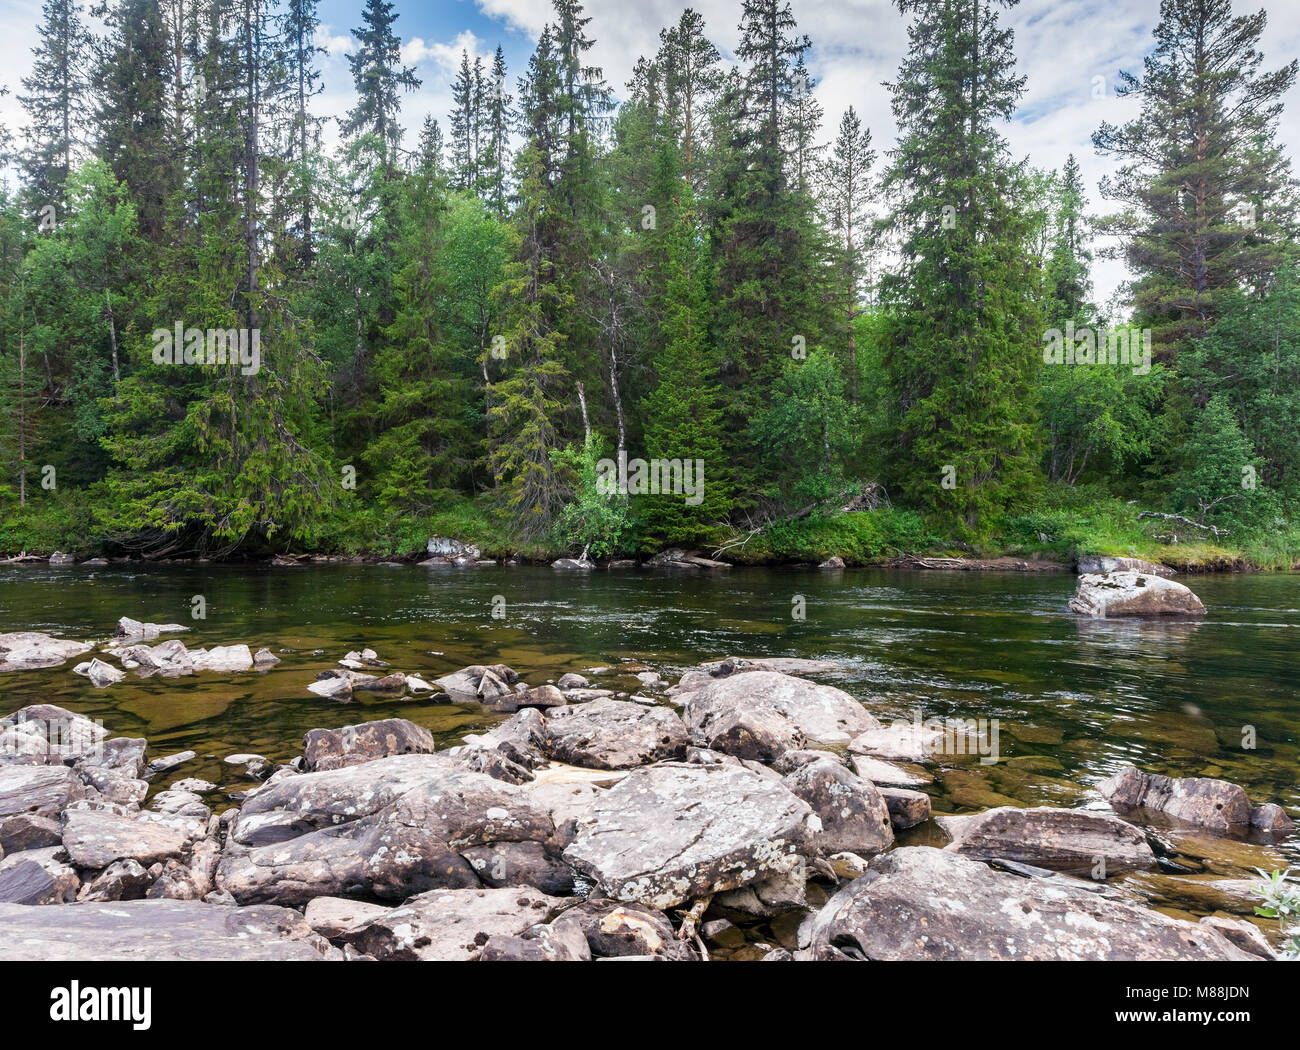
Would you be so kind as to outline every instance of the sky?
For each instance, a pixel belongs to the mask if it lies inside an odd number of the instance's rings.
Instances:
[[[1024,0],[1000,17],[1014,29],[1018,71],[1029,78],[1019,111],[1003,129],[1014,157],[1038,168],[1059,168],[1072,151],[1081,164],[1093,211],[1106,210],[1097,185],[1111,162],[1093,152],[1090,135],[1102,121],[1122,122],[1134,113],[1134,103],[1113,93],[1120,69],[1139,74],[1159,13],[1159,0]],[[887,151],[896,137],[885,82],[894,78],[906,47],[906,20],[890,0],[791,0],[800,29],[813,39],[809,63],[826,116],[824,138],[832,137],[844,110],[852,104],[870,130],[878,152]],[[403,97],[403,118],[411,145],[426,114],[444,122],[450,107],[450,85],[463,49],[488,61],[499,43],[504,48],[511,86],[523,70],[537,36],[552,12],[548,0],[395,0],[404,57],[424,83],[420,89]],[[684,0],[587,0],[588,33],[596,42],[590,57],[620,94],[638,57],[657,50],[659,29],[677,21]],[[340,117],[355,100],[346,56],[354,46],[350,31],[361,24],[362,0],[320,0],[323,89],[317,112]],[[0,101],[0,121],[13,131],[21,127],[24,117],[15,97],[30,66],[40,18],[40,0],[5,0],[0,19],[0,82],[10,90]],[[1300,4],[1272,0],[1264,5],[1270,20],[1261,43],[1266,69],[1276,68],[1300,53]],[[739,0],[693,0],[723,58],[731,61],[738,42]],[[1127,275],[1121,261],[1098,260],[1093,269],[1096,301],[1106,303]],[[1289,95],[1279,137],[1293,158],[1300,155],[1300,87]],[[1236,1],[1235,11],[1258,10],[1258,5]]]

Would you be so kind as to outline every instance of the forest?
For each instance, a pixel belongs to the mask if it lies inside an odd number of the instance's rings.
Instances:
[[[610,86],[589,55],[599,29],[577,0],[559,0],[524,69],[462,56],[450,114],[404,136],[402,107],[421,107],[421,78],[401,60],[400,19],[391,0],[365,0],[349,58],[356,94],[326,149],[316,0],[114,0],[90,12],[73,0],[45,0],[32,70],[11,86],[27,120],[0,132],[6,182],[0,196],[0,551],[148,557],[256,557],[284,551],[413,555],[430,535],[452,535],[498,555],[632,557],[679,546],[742,561],[841,558],[854,564],[914,553],[1133,554],[1179,565],[1291,567],[1300,557],[1300,312],[1295,181],[1277,129],[1298,62],[1270,63],[1258,48],[1267,17],[1220,0],[1165,0],[1142,69],[1114,72],[1136,115],[1092,134],[1108,172],[1093,200],[1072,154],[1043,170],[1012,154],[1005,133],[1024,95],[1005,0],[897,0],[909,47],[891,83],[860,88],[889,94],[898,139],[879,143],[854,108],[828,116],[817,101],[809,40],[785,0],[736,0],[740,46],[724,57],[699,13],[686,8],[624,86]],[[1092,267],[1106,251],[1125,261],[1132,278],[1119,302],[1095,302]]]

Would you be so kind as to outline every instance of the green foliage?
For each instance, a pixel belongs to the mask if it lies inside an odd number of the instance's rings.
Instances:
[[[1263,881],[1256,888],[1256,892],[1265,903],[1255,906],[1255,913],[1262,917],[1276,920],[1281,949],[1286,959],[1300,960],[1300,880],[1291,879],[1291,868],[1284,872],[1274,871],[1270,873],[1256,868]]]
[[[572,499],[561,510],[555,525],[556,534],[567,547],[580,552],[581,561],[591,557],[604,558],[618,552],[628,525],[628,498],[598,470],[598,462],[601,458],[599,446],[594,440],[587,440],[581,449],[573,448],[552,451],[551,456],[559,469],[574,477]]]

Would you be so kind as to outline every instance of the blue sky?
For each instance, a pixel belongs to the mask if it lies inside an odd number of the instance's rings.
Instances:
[[[1029,80],[1017,117],[1004,129],[1014,154],[1039,167],[1059,167],[1072,150],[1080,160],[1094,210],[1106,207],[1096,188],[1109,163],[1092,152],[1090,134],[1103,120],[1122,121],[1132,113],[1132,103],[1113,95],[1119,69],[1139,72],[1159,14],[1159,0],[1024,0],[1001,17],[1015,30],[1019,69]],[[882,152],[894,141],[894,129],[883,81],[893,79],[906,47],[906,21],[889,0],[792,0],[799,27],[813,38],[810,66],[818,81],[817,94],[826,112],[825,136],[829,138],[848,104],[856,107]],[[412,137],[428,113],[444,120],[450,104],[449,86],[463,48],[489,59],[499,42],[505,49],[512,87],[551,11],[549,0],[396,0],[397,26],[408,63],[415,66],[424,86],[404,98],[404,121]],[[684,0],[587,0],[594,62],[605,70],[608,83],[620,93],[638,56],[655,51],[659,28],[676,21]],[[14,96],[29,65],[40,14],[40,0],[5,0],[0,19],[0,80],[12,93],[0,101],[0,121],[17,130],[23,118]],[[325,89],[318,108],[331,116],[342,115],[354,102],[346,59],[353,28],[359,26],[363,0],[321,0],[322,43],[330,52],[323,62]],[[1273,69],[1300,53],[1300,4],[1271,0],[1263,4],[1235,2],[1237,12],[1266,7],[1270,23],[1262,43],[1266,68]],[[737,45],[740,0],[693,0],[718,48],[728,57]],[[1280,135],[1293,157],[1300,156],[1300,90],[1292,91]],[[1121,263],[1100,261],[1093,272],[1099,300],[1107,298],[1125,276]]]

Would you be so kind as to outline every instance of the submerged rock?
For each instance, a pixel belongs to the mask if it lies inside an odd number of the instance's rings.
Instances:
[[[1141,830],[1112,815],[1048,807],[1025,809],[1001,807],[970,816],[939,816],[934,819],[953,838],[946,851],[983,860],[1003,859],[1063,872],[1105,878],[1118,873],[1155,867],[1155,857]]]
[[[840,890],[799,932],[805,958],[887,961],[938,960],[1246,960],[1254,957],[1208,926],[1174,919],[1143,906],[1104,897],[1083,884],[1076,888],[1069,879],[1035,879],[995,871],[983,863],[930,847],[904,847],[873,859],[868,875]]]
[[[1162,577],[1133,571],[1087,574],[1079,577],[1076,594],[1069,602],[1069,609],[1077,614],[1098,618],[1133,617],[1200,617],[1205,615],[1205,607],[1198,597],[1184,585]]]
[[[160,624],[149,622],[142,622],[125,616],[120,618],[117,624],[115,634],[118,639],[133,641],[147,641],[158,637],[162,634],[188,632],[190,627],[174,623]]]
[[[578,827],[577,837],[564,851],[565,860],[596,881],[613,898],[663,909],[703,896],[785,874],[800,866],[811,835],[822,826],[808,805],[782,785],[735,764],[703,765],[667,763],[633,770],[620,783],[599,796]]]

